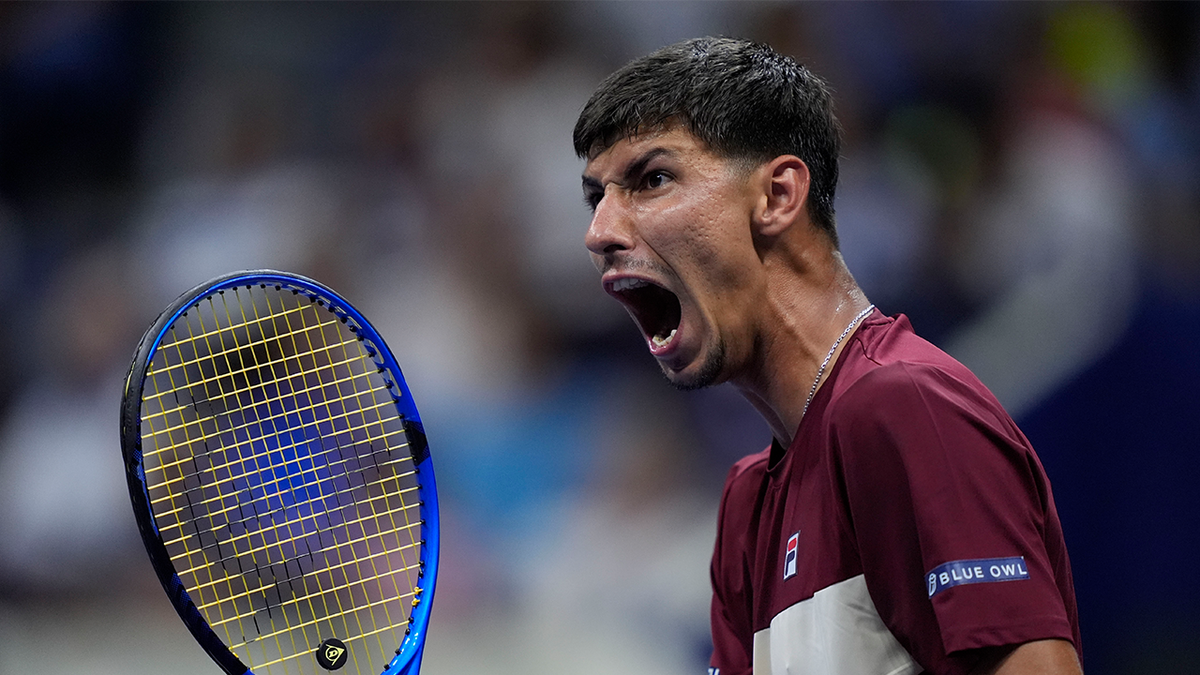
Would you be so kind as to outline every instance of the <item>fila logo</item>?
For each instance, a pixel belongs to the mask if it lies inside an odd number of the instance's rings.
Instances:
[[[787,579],[795,575],[797,571],[798,544],[799,532],[795,532],[789,539],[786,546],[784,564],[783,579]]]

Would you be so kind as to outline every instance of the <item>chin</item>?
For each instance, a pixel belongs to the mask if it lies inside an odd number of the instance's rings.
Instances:
[[[689,391],[696,390],[719,384],[726,365],[726,348],[723,339],[705,356],[699,366],[692,372],[674,371],[662,364],[664,374],[672,386],[681,391]]]

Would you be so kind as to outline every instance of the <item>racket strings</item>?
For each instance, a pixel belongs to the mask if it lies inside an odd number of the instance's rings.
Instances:
[[[343,344],[341,344],[343,356],[346,356],[346,350],[344,350],[344,346],[346,346],[343,341]],[[326,350],[329,350],[330,345],[326,344],[325,346]],[[363,632],[361,626],[359,628],[359,633]],[[338,384],[338,388],[341,388],[341,384]],[[323,335],[322,333],[317,335]]]
[[[211,497],[198,504],[189,501],[186,510],[194,514],[197,506],[205,507],[205,513],[211,518],[215,516],[227,516],[237,511],[239,518],[226,520],[228,526],[245,525],[258,521],[271,514],[255,512],[247,515],[243,504],[239,502],[218,510],[213,510],[211,505],[215,502],[223,504],[227,501]],[[178,543],[189,534],[184,527],[185,521],[177,521],[163,526],[160,530],[164,543],[170,545]],[[336,490],[331,495],[337,506],[347,506],[353,504],[342,501],[341,496],[351,494],[352,490]],[[158,512],[165,519],[178,516],[186,509],[180,508],[164,508]],[[386,480],[381,479],[364,483],[368,487],[386,487]],[[417,508],[416,500],[397,507],[397,510]],[[397,494],[402,496],[415,491],[415,486],[398,490]],[[316,481],[295,486],[299,489],[316,486]],[[172,495],[155,500],[155,504],[169,502]],[[300,523],[297,518],[280,523],[286,526]],[[175,538],[166,538],[168,532],[175,533]],[[398,476],[402,478],[410,476],[412,471]],[[229,539],[229,543],[236,543],[238,538]],[[377,496],[368,499],[382,499]],[[352,523],[356,521],[346,521]]]
[[[406,558],[405,553],[413,547],[400,546],[399,550],[401,561],[401,568],[404,572],[409,588],[413,588],[413,595],[419,592],[411,573],[412,567]],[[353,615],[359,619],[359,633],[363,635],[375,635],[378,647],[382,651],[386,650],[382,642],[381,631],[375,623],[373,613],[372,616],[373,631],[366,631],[361,622],[361,616],[356,610]],[[382,581],[373,555],[370,559],[374,578],[377,583],[379,592],[381,596],[385,594]],[[385,626],[392,626],[398,623],[391,615],[390,604],[383,604]],[[369,392],[374,404],[371,408],[377,410],[380,406],[377,396],[378,388],[369,388]],[[336,346],[342,353],[343,358],[349,359],[350,355],[347,343],[343,341]],[[323,331],[317,334],[322,338],[322,349],[327,350],[335,349],[326,340],[327,333]],[[310,350],[315,350],[311,333],[304,333]],[[394,532],[400,532],[389,510],[388,515]],[[284,320],[290,331],[292,318],[284,314]],[[407,612],[401,612],[401,618],[407,622]],[[335,386],[340,394],[342,383],[338,382]],[[374,510],[374,503],[371,503],[372,515],[377,515]],[[411,524],[406,511],[406,525]],[[374,356],[373,351],[368,350],[368,355]],[[352,653],[352,657],[356,659],[357,667],[357,656]],[[383,430],[383,425],[381,421],[379,429]],[[413,556],[414,562],[420,558]],[[383,369],[379,368],[378,372],[382,373]],[[410,534],[412,528],[407,528]],[[339,548],[339,562],[341,557]]]
[[[179,352],[179,358],[163,367],[155,369],[151,374],[169,377],[173,385],[164,391],[144,396],[146,404],[170,396],[177,404],[172,408],[159,401],[160,411],[142,416],[144,420],[173,417],[178,419],[181,412],[189,408],[198,409],[201,405],[213,403],[211,399],[197,399],[191,394],[198,389],[206,391],[213,386],[219,387],[221,401],[237,401],[261,388],[245,377],[252,369],[275,368],[289,363],[288,357],[282,356],[236,368],[232,367],[232,362],[225,353],[219,354],[227,364],[225,372],[211,375],[189,376],[188,369],[213,364],[216,360],[213,353],[205,354],[201,352],[186,356],[182,352],[183,345],[229,334],[233,339],[244,341],[245,337],[239,336],[230,328],[224,328],[210,334],[190,335],[187,343],[178,342],[173,345]],[[315,380],[314,384],[299,388],[279,387],[274,399],[282,400],[288,397],[310,396],[315,392],[330,385],[354,384],[357,388],[362,384],[354,381],[358,378],[367,377],[368,373],[348,371],[350,367],[363,360],[360,354],[321,366],[314,361],[310,364],[296,363],[299,367],[290,376],[304,381]],[[247,385],[227,390],[221,378],[240,378],[246,379]],[[320,375],[342,371],[345,366],[346,374],[331,382],[320,381]],[[330,321],[306,327],[304,331],[316,331],[335,325],[337,321]],[[186,387],[176,387],[173,382],[178,375],[190,384]],[[350,337],[337,346],[344,347],[357,343],[357,337]],[[292,384],[288,380],[274,380],[275,385]],[[166,431],[178,428],[177,424],[159,430]],[[290,331],[282,337],[294,337],[296,331]],[[181,392],[188,400],[179,400]]]
[[[378,672],[403,637],[421,574],[419,496],[403,420],[396,414],[387,374],[373,359],[375,350],[333,312],[292,292],[239,288],[207,298],[181,318],[164,339],[148,373],[142,415],[146,478],[156,519],[186,589],[212,628],[225,633],[232,651],[257,672],[318,672],[311,654],[326,637],[343,639],[357,668]]]
[[[217,559],[209,558],[203,561],[200,566],[177,570],[181,574],[188,574],[197,573],[200,567],[206,564],[221,563],[236,560],[237,556],[237,538],[225,544],[226,549],[230,548],[229,543],[234,544],[234,553],[222,556],[220,546],[216,546]],[[357,538],[352,538],[326,545],[314,551],[309,543],[305,542],[310,557],[315,554],[322,554],[336,551],[336,546],[344,544],[352,545],[366,542],[367,535],[363,535]],[[348,521],[342,521],[336,525],[347,528],[364,524],[378,516],[370,516]],[[394,508],[389,515],[408,509],[414,509],[419,506],[415,503],[398,506]],[[421,523],[413,522],[402,526],[397,526],[395,532],[410,531]],[[395,551],[415,548],[412,544],[406,545],[402,542],[397,544]],[[291,521],[287,524],[299,524],[301,521]],[[168,546],[178,542],[167,541]],[[205,584],[200,584],[196,588],[204,588]],[[243,535],[243,541],[249,538]],[[321,532],[317,532],[318,540]],[[408,565],[403,569],[409,569]]]
[[[338,616],[342,616],[342,628],[348,633],[353,630],[347,618],[352,615],[355,619],[357,632],[360,636],[365,632],[357,609],[358,603],[355,599],[345,600],[339,595],[335,594],[334,602],[338,608]],[[291,338],[293,349],[298,352],[303,351],[295,337],[295,333],[292,329],[292,321],[290,316],[284,313],[283,318]],[[336,558],[333,569],[343,569],[347,565],[342,555],[343,548],[336,546],[333,550]],[[332,359],[333,355],[326,334],[322,332],[318,334],[321,338],[320,349]],[[318,347],[314,344],[311,333],[304,333],[307,350],[312,353],[318,353]],[[345,394],[342,390],[343,382],[335,378],[333,385],[339,397]],[[344,342],[341,344],[343,360],[351,360]],[[359,664],[357,655],[352,652],[352,656],[356,668]],[[322,606],[328,611],[329,602],[323,597]],[[331,412],[326,404],[326,413]],[[347,608],[347,604],[353,605]]]
[[[276,621],[271,613],[272,604],[268,590],[276,591],[277,600],[282,600],[281,594],[274,581],[276,574],[272,567],[268,566],[265,574],[260,565],[269,564],[270,558],[270,545],[267,540],[267,536],[273,532],[284,532],[283,530],[273,529],[269,526],[261,531],[262,535],[258,546],[252,547],[243,553],[247,554],[253,567],[251,573],[247,573],[242,567],[240,558],[234,557],[238,562],[238,570],[246,580],[247,594],[230,594],[229,600],[233,600],[234,606],[231,610],[235,618],[250,617],[254,630],[251,637],[263,634],[263,628],[260,624],[255,609],[256,604],[265,605],[268,625],[274,625]],[[187,324],[189,336],[188,344],[196,345],[202,339],[207,352],[214,357],[210,365],[214,372],[219,372],[221,364],[214,356],[219,355],[224,364],[224,369],[231,375],[236,377],[234,368],[228,350],[224,349],[224,339],[220,340],[221,349],[214,350],[212,346],[212,337],[205,326],[203,313],[199,313],[197,317],[201,329],[198,337],[191,324]],[[262,360],[260,353],[265,344],[267,353],[269,356],[271,343],[267,341],[267,336],[261,325],[259,325],[259,339],[256,343],[250,339],[251,326],[247,320],[243,311],[241,325],[245,326],[245,335],[246,341],[242,344],[248,344],[251,352],[251,363]],[[200,607],[221,618],[214,623],[210,622],[210,625],[231,625],[226,617],[227,610],[220,594],[218,592],[214,597],[216,601],[216,612],[212,612],[213,603],[201,603]],[[223,561],[224,555],[221,550],[220,540],[210,536],[221,526],[213,521],[210,514],[206,528],[197,532],[201,539],[201,551],[205,550],[203,544],[205,534],[216,543],[216,550],[219,558]],[[215,383],[217,387],[218,400],[223,404],[229,402],[237,405],[243,402],[241,398],[231,398],[236,392],[226,392],[226,381],[218,380]],[[203,389],[205,396],[203,400],[207,403],[212,401],[212,395],[210,390],[213,383],[200,377],[199,384]],[[276,542],[279,549],[278,556],[283,558],[284,575],[287,576],[287,563],[295,559],[288,556],[280,542]],[[278,631],[268,637],[274,637],[275,647],[281,655],[288,653],[285,649],[284,641],[280,641],[280,635]],[[261,581],[264,576],[271,578],[267,584],[258,584],[259,588],[251,594],[249,590],[250,583],[247,579],[255,579]],[[230,315],[227,306],[224,302],[225,297],[224,293],[219,293],[226,311],[226,320],[231,329],[231,333],[235,332],[232,327],[238,325]],[[248,603],[239,608],[237,600],[250,597],[263,599],[261,603]],[[215,311],[211,296],[208,300],[209,306],[213,311],[213,322],[218,328],[217,335],[220,335],[218,316]],[[295,654],[298,650],[294,634],[288,633],[284,636],[290,639],[291,653]],[[237,643],[230,635],[228,643],[232,649],[247,643]],[[238,362],[244,363],[243,348],[237,350]],[[190,498],[191,492],[187,492],[188,500],[193,516],[195,515],[195,508]],[[250,466],[252,472],[259,467],[259,463],[256,459]],[[251,656],[247,659],[251,662],[252,667],[258,659]],[[269,372],[273,374],[276,366],[268,364]],[[217,495],[221,496],[220,483],[217,483]],[[205,451],[211,453],[206,439],[205,444]],[[252,502],[255,511],[258,511],[258,502]],[[243,608],[248,606],[252,611],[246,614]],[[235,544],[234,540],[227,540],[225,545]],[[247,384],[259,384],[251,382],[247,375],[246,380]],[[244,641],[247,631],[243,628],[242,632]],[[259,382],[271,380],[269,378],[261,378]],[[235,335],[234,344],[240,344]],[[289,625],[288,621],[283,621],[281,625]],[[200,409],[198,405],[194,407],[198,413]],[[254,411],[255,407],[251,406],[248,411]],[[242,626],[240,619],[236,626]],[[190,397],[196,402],[194,394]],[[233,446],[238,447],[235,439]],[[246,391],[253,391],[249,386]],[[265,433],[261,440],[267,438]],[[205,570],[212,569],[206,565]],[[184,343],[176,343],[177,347]],[[182,349],[180,348],[180,355],[182,358]],[[265,562],[259,558],[266,558]],[[244,462],[242,468],[247,466]],[[236,557],[236,545],[234,552]],[[306,645],[309,640],[305,639]],[[208,578],[212,578],[210,573]],[[228,587],[233,588],[232,584]]]
[[[236,467],[240,460],[229,460],[221,464],[208,464],[203,469],[197,464],[193,456],[177,462],[164,464],[159,468],[164,471],[173,470],[173,481],[199,481],[214,473],[226,474]],[[375,454],[367,455],[353,455],[327,464],[329,469],[365,471],[360,462],[355,469],[348,468],[352,460],[371,459],[375,470],[380,471],[385,468],[412,464],[411,456],[396,457],[380,464]],[[150,504],[162,515],[175,515],[180,510],[169,508],[166,504],[175,495],[168,493],[150,500]],[[293,481],[291,487],[296,490],[323,487],[318,477],[313,475],[308,478],[308,482],[297,484]],[[258,464],[270,461],[271,453],[265,451],[241,458]],[[208,498],[197,505],[212,509],[214,504],[228,501],[219,494]],[[348,487],[335,487],[329,496],[340,503],[340,497],[351,492]],[[233,502],[231,506],[219,511],[209,511],[213,515],[219,515],[243,508],[241,502]],[[408,465],[397,474],[400,479],[415,475],[415,470]],[[179,528],[183,523],[174,523],[160,527],[160,533]],[[387,479],[381,478],[363,484],[369,487],[380,485]],[[298,444],[280,445],[282,451],[297,450]],[[265,437],[249,438],[250,443],[260,442]],[[326,434],[314,437],[322,441],[330,439]],[[393,447],[407,447],[407,441],[393,445]],[[186,472],[182,468],[190,465],[191,470]],[[190,503],[193,508],[198,504]]]

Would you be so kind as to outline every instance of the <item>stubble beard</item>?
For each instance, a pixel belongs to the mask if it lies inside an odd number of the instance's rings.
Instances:
[[[717,383],[719,378],[724,370],[726,362],[726,345],[723,338],[718,340],[712,351],[708,353],[696,374],[690,378],[684,379],[678,376],[673,377],[666,367],[662,366],[664,374],[671,385],[681,391],[693,391],[712,386]]]

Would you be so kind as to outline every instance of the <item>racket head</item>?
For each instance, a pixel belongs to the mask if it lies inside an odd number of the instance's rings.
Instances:
[[[418,673],[437,576],[439,541],[436,483],[420,416],[394,355],[366,317],[331,289],[307,277],[270,270],[231,273],[191,288],[163,311],[140,340],[126,380],[120,423],[122,450],[134,514],[154,570],[176,611],[202,648],[230,675],[328,672],[393,675]]]

